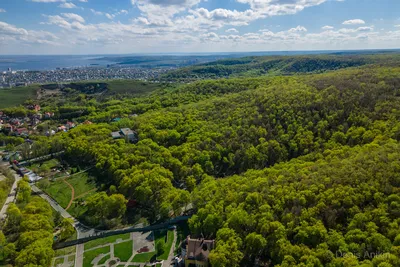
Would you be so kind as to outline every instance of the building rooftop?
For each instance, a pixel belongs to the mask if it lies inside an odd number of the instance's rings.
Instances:
[[[188,236],[187,243],[187,258],[190,259],[194,259],[200,261],[208,261],[209,254],[212,249],[214,249],[215,245],[215,241],[213,240],[196,239],[192,239]]]
[[[120,130],[121,134],[126,135],[124,136],[128,136],[134,134],[134,131],[130,130],[132,129],[127,128],[123,128],[121,129]]]
[[[111,134],[112,138],[117,139],[117,138],[121,138],[122,137],[120,133],[118,132],[112,132]]]

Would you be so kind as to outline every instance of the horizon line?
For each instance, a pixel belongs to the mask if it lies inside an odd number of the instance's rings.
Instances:
[[[344,51],[346,52],[369,51],[400,51],[400,48],[370,48],[366,49],[343,49],[337,50],[331,49],[323,50],[325,49],[309,50],[279,50],[257,51],[228,51],[222,52],[224,51],[214,52],[145,52],[123,53],[119,54],[115,53],[107,54],[109,53],[100,54],[102,53],[90,54],[32,54],[0,54],[1,57],[6,56],[98,56],[111,55],[109,56],[118,55],[126,56],[133,55],[189,55],[200,54],[204,55],[217,54],[230,54],[253,53],[276,53],[299,52],[340,52]]]

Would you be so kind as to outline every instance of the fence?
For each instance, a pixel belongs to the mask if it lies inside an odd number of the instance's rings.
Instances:
[[[181,216],[168,221],[164,223],[152,225],[144,227],[138,228],[128,228],[124,229],[114,230],[103,232],[100,233],[89,237],[82,238],[75,240],[64,242],[59,243],[55,243],[53,246],[54,249],[60,249],[76,245],[85,243],[89,241],[110,236],[122,234],[134,232],[147,232],[157,230],[166,229],[170,226],[182,222],[187,221],[190,217],[191,219],[192,215],[187,215],[189,216]]]

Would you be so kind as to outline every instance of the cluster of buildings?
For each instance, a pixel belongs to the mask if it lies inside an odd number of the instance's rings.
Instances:
[[[10,116],[2,111],[0,111],[0,131],[10,135],[23,137],[27,137],[33,133],[37,133],[37,126],[45,120],[49,120],[56,115],[52,112],[47,112],[41,113],[40,110],[41,109],[39,105],[29,105],[25,107],[29,109],[35,111],[35,114],[27,116],[19,117],[14,116]],[[45,130],[44,134],[48,136],[53,135],[57,132],[63,131],[67,131],[77,126],[75,123],[68,120],[65,124],[59,124],[59,126],[52,129]]]
[[[11,117],[1,111],[0,112],[0,131],[4,132],[11,135],[25,137],[29,136],[29,135],[37,125],[41,122],[40,118],[36,114],[28,117],[29,116],[23,117]]]
[[[0,88],[8,88],[12,87],[25,86],[29,84],[36,83],[43,84],[47,83],[68,82],[72,82],[88,80],[126,79],[149,80],[158,78],[162,74],[170,70],[167,68],[158,68],[152,69],[142,68],[120,67],[101,68],[89,67],[84,68],[64,69],[59,69],[48,71],[6,71],[1,74],[0,81]]]

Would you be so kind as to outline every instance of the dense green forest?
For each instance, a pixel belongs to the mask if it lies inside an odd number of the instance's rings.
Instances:
[[[300,75],[224,79],[161,87],[144,96],[110,95],[104,98],[81,92],[75,92],[61,101],[42,100],[42,110],[53,110],[58,121],[90,122],[51,137],[33,136],[37,150],[43,153],[65,150],[65,160],[72,164],[94,166],[92,171],[103,191],[92,195],[88,201],[88,213],[82,219],[88,224],[104,228],[110,228],[129,221],[129,214],[138,213],[152,222],[180,215],[190,206],[196,214],[188,221],[193,235],[215,238],[217,246],[210,254],[211,264],[216,267],[247,266],[368,266],[379,267],[400,266],[400,69],[395,62],[397,55],[373,56],[347,57],[315,56],[311,62],[303,57],[277,59],[251,58],[225,61],[226,66],[246,66],[250,64],[272,64],[279,67],[279,73],[316,72],[339,69],[331,72]],[[139,143],[132,144],[123,139],[112,140],[111,132],[128,126],[139,134]],[[138,206],[125,210],[124,204],[128,201],[135,201]],[[215,67],[212,63],[195,68]],[[385,59],[388,66],[379,66]],[[250,71],[258,72],[257,68],[250,67]],[[360,66],[374,61],[374,65]]]
[[[399,59],[399,55],[387,53],[379,55],[373,54],[349,53],[344,55],[338,54],[332,55],[310,56],[280,56],[250,57],[235,59],[226,59],[208,63],[187,67],[172,71],[162,76],[164,80],[188,81],[202,79],[236,77],[252,77],[268,75],[293,75],[305,73],[317,73],[351,67],[355,67],[370,64],[382,64],[387,65],[391,64],[396,65]]]

